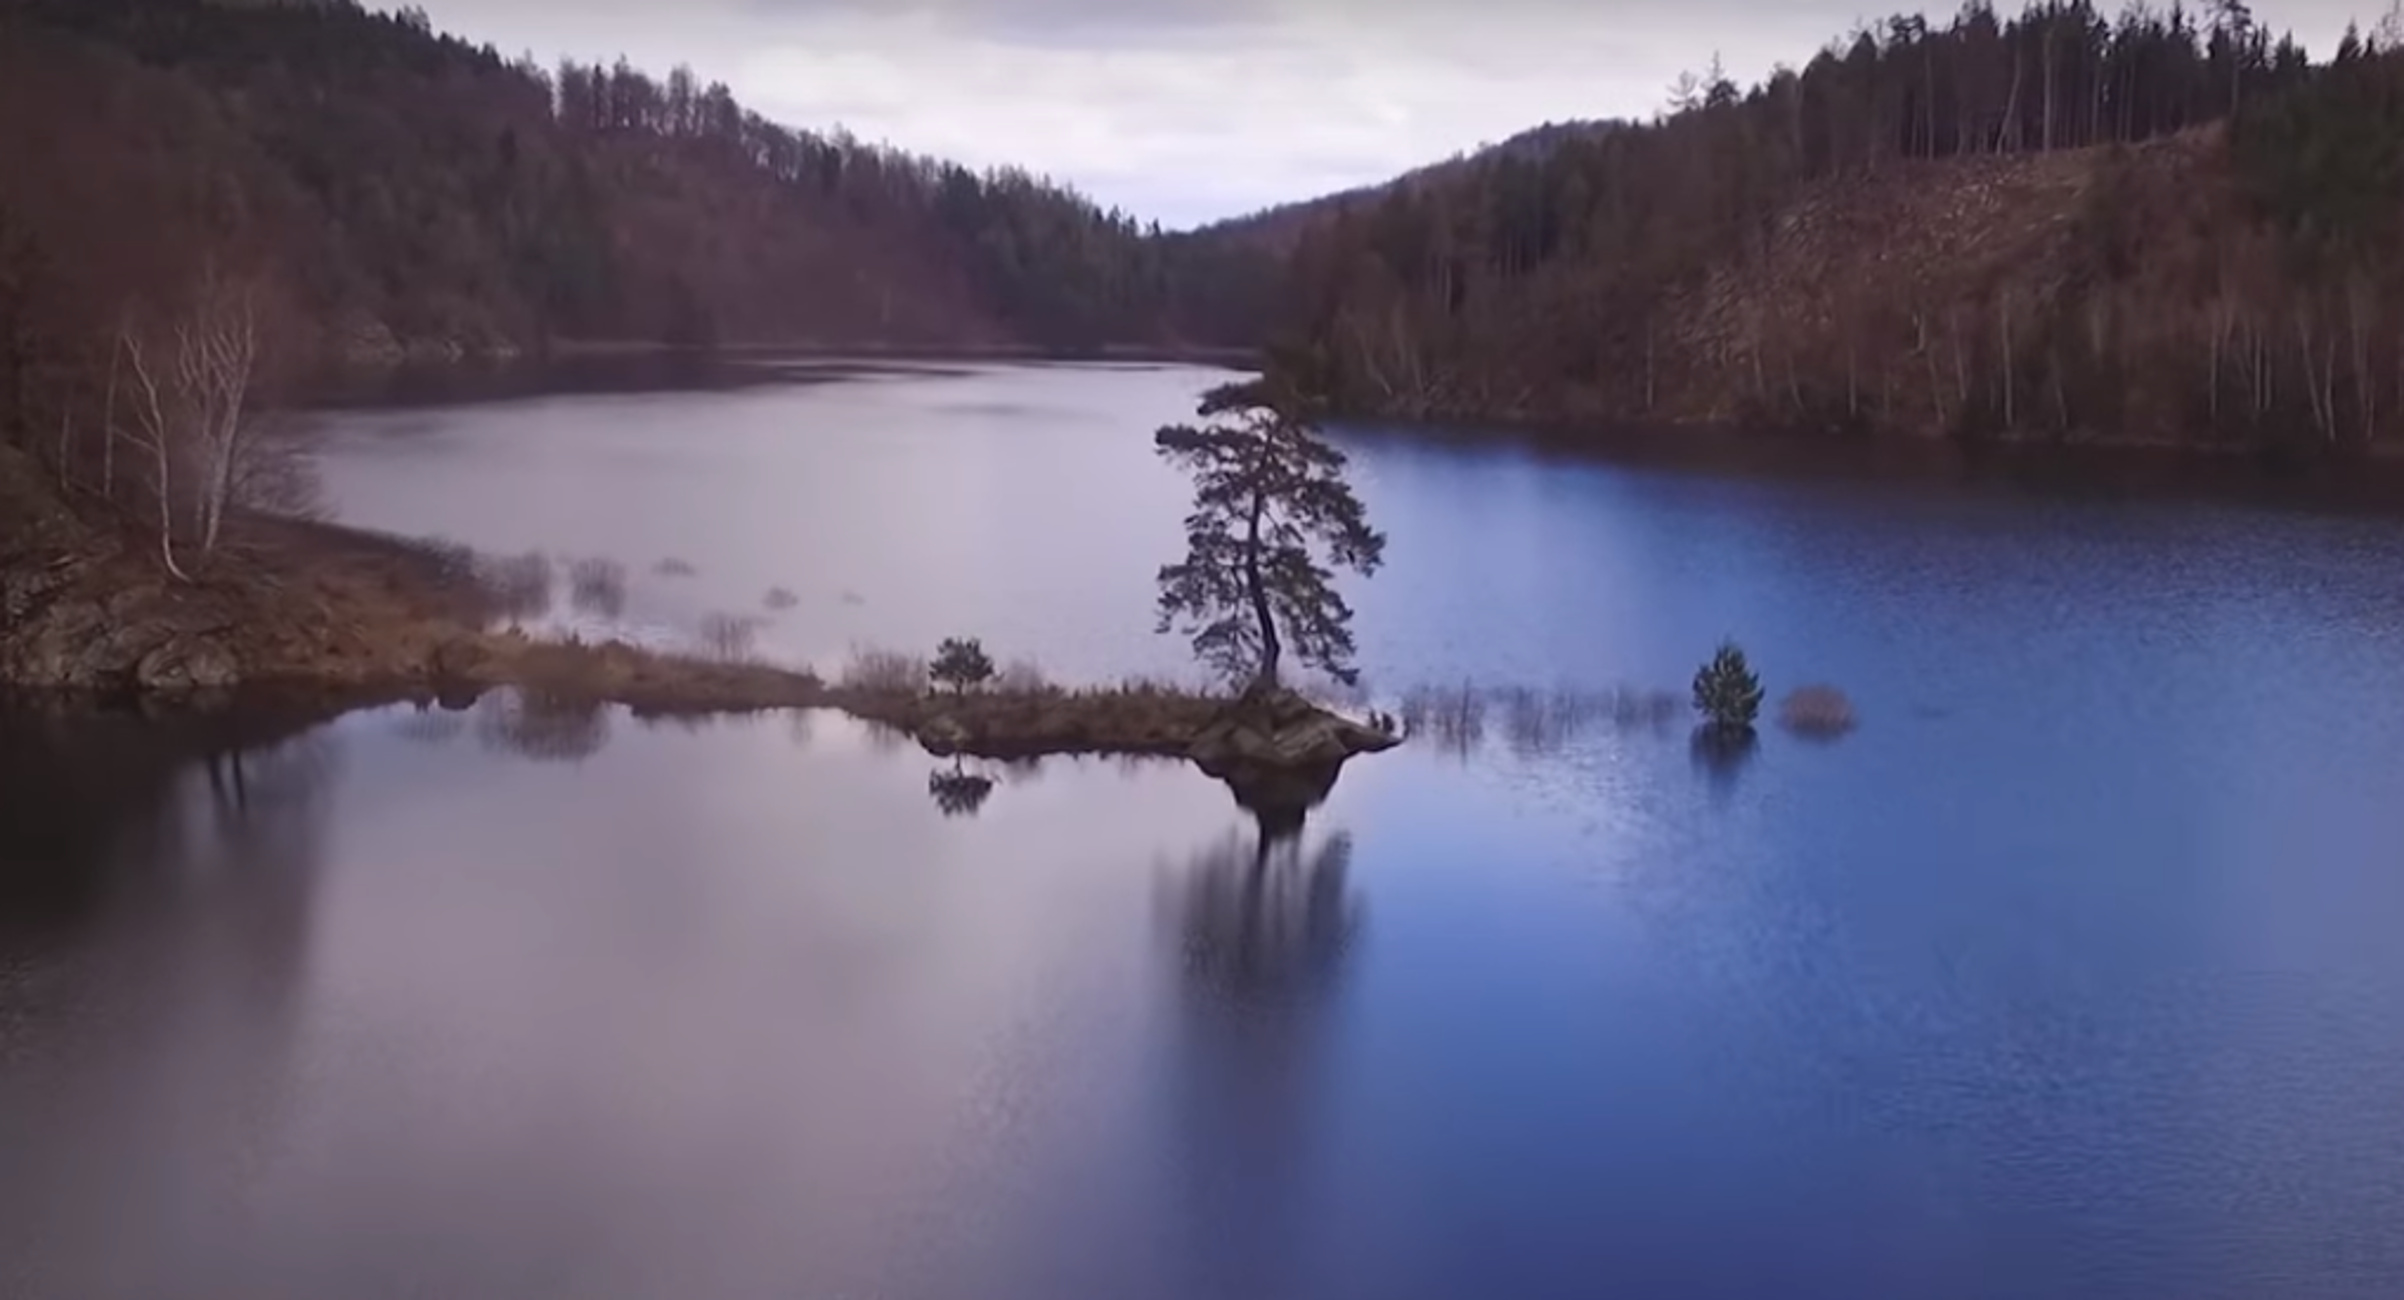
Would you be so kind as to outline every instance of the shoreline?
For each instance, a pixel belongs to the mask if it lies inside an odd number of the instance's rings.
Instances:
[[[251,515],[229,519],[224,542],[210,557],[186,556],[189,581],[168,575],[154,543],[123,521],[85,517],[61,502],[25,459],[0,447],[0,505],[11,505],[0,534],[0,704],[46,712],[208,715],[254,704],[328,719],[359,709],[406,703],[463,711],[499,689],[558,707],[624,706],[641,719],[828,708],[911,737],[934,755],[1008,759],[1077,754],[1179,757],[1265,779],[1284,769],[1332,769],[1355,755],[1392,748],[1400,737],[1367,728],[1285,692],[1235,697],[1141,685],[1089,690],[1049,686],[953,693],[905,685],[830,683],[813,672],[749,659],[643,649],[626,643],[539,639],[499,624],[502,598],[493,573],[467,549],[313,520]]]
[[[2239,445],[2124,440],[2068,442],[2028,439],[1969,442],[1902,434],[1851,436],[1718,422],[1492,418],[1481,420],[1413,419],[1349,412],[1328,416],[1329,426],[1367,437],[1522,450],[1535,456],[1735,479],[1917,486],[2034,494],[2040,497],[2214,502],[2316,513],[2404,517],[2404,450],[2380,447],[2278,453]]]

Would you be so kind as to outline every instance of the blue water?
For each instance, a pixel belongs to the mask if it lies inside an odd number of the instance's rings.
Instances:
[[[250,755],[239,792],[164,730],[10,724],[0,743],[0,1296],[1164,1296],[2383,1297],[2404,1291],[2404,728],[2404,525],[2197,500],[2077,501],[1956,483],[1722,477],[1384,431],[1344,434],[1390,565],[1355,594],[1372,695],[1388,707],[1464,690],[1487,703],[1477,737],[1428,723],[1411,746],[1354,764],[1298,843],[1264,850],[1226,792],[1182,766],[1081,762],[1004,773],[973,816],[947,816],[927,796],[935,761],[832,716],[768,717],[686,730],[604,713],[530,756],[499,714],[362,713]],[[919,645],[964,630],[1070,677],[1181,670],[1177,645],[1149,631],[1148,581],[1175,543],[1177,491],[1145,440],[1213,375],[1130,368],[889,376],[857,383],[345,413],[329,428],[328,485],[346,517],[503,548],[618,557],[635,576],[625,621],[663,637],[779,583],[802,598],[765,627],[770,652],[832,665],[853,644]],[[1620,686],[1676,690],[1723,635],[1741,638],[1776,696],[1814,680],[1846,689],[1863,725],[1832,744],[1769,730],[1747,762],[1706,763],[1678,724],[1560,726],[1517,702]]]

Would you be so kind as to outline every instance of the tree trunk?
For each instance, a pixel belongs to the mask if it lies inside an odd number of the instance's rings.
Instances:
[[[2367,287],[2358,275],[2348,286],[2348,312],[2353,348],[2354,384],[2365,443],[2372,441],[2376,423],[2376,381],[2370,371]]]
[[[1996,143],[1996,153],[2020,151],[2022,133],[2020,126],[2020,96],[2023,79],[2023,56],[2019,41],[2014,41],[2012,79],[2004,113],[2004,120],[1999,128]]]
[[[177,563],[173,549],[173,513],[170,486],[170,452],[168,442],[162,437],[155,441],[156,463],[156,474],[160,549],[162,561],[168,572],[178,580],[188,581],[188,576]]]
[[[101,434],[103,443],[101,496],[104,502],[112,502],[114,497],[114,468],[117,433],[114,421],[114,408],[118,379],[118,369],[122,353],[120,347],[112,346],[111,359],[106,382]]]
[[[1649,416],[1656,407],[1657,397],[1654,325],[1649,311],[1645,318],[1645,412]]]
[[[2055,107],[2056,95],[2053,27],[2049,16],[2044,27],[2042,45],[2042,78],[2043,90],[2041,150],[2050,153],[2055,148]]]
[[[2221,361],[2226,325],[2226,310],[2221,303],[2216,302],[2211,309],[2211,340],[2208,379],[2208,411],[2213,434],[2216,440],[2220,432],[2220,385]]]
[[[2335,426],[2323,407],[2312,338],[2311,324],[2307,308],[2299,304],[2295,317],[2300,356],[2305,377],[2308,406],[2315,429],[2322,434],[2324,440],[2333,440]]]
[[[2011,294],[2007,285],[1999,300],[2000,330],[2001,337],[1998,358],[1998,374],[2001,390],[2003,425],[2007,436],[2015,426],[2015,387],[2013,377],[2014,353],[2014,334],[2011,313]]]
[[[1248,523],[1245,559],[1245,573],[1248,593],[1261,635],[1261,660],[1255,683],[1255,687],[1274,688],[1278,681],[1281,656],[1281,647],[1260,567],[1260,540],[1261,524],[1267,503],[1265,494],[1256,491]]]

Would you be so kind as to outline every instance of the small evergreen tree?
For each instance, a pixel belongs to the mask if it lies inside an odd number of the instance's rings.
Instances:
[[[928,670],[930,678],[938,684],[947,686],[956,694],[962,694],[989,681],[995,674],[995,665],[976,638],[948,638],[940,643],[937,653]]]
[[[1693,684],[1694,705],[1710,728],[1731,733],[1751,732],[1765,694],[1760,681],[1751,669],[1741,648],[1731,641],[1722,644],[1712,660],[1698,671]]]

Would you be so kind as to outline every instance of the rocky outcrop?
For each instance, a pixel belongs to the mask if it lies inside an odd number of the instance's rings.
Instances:
[[[1386,751],[1399,743],[1399,738],[1334,714],[1289,691],[1248,694],[1232,703],[1189,741],[1187,753],[1197,764],[1215,772],[1250,767],[1301,769],[1340,764],[1359,754]]]
[[[1259,817],[1264,833],[1277,834],[1298,830],[1304,817],[1330,794],[1343,764],[1359,754],[1381,752],[1401,743],[1398,736],[1338,716],[1289,691],[1254,691],[1232,703],[1188,743],[1187,756],[1206,773],[1228,784],[1239,804]]]
[[[196,603],[180,601],[158,583],[107,590],[83,580],[81,564],[65,563],[12,572],[0,582],[7,587],[13,619],[0,630],[0,682],[26,688],[90,692],[141,691],[160,693],[224,689],[238,684],[243,672],[229,641],[230,622]]]

